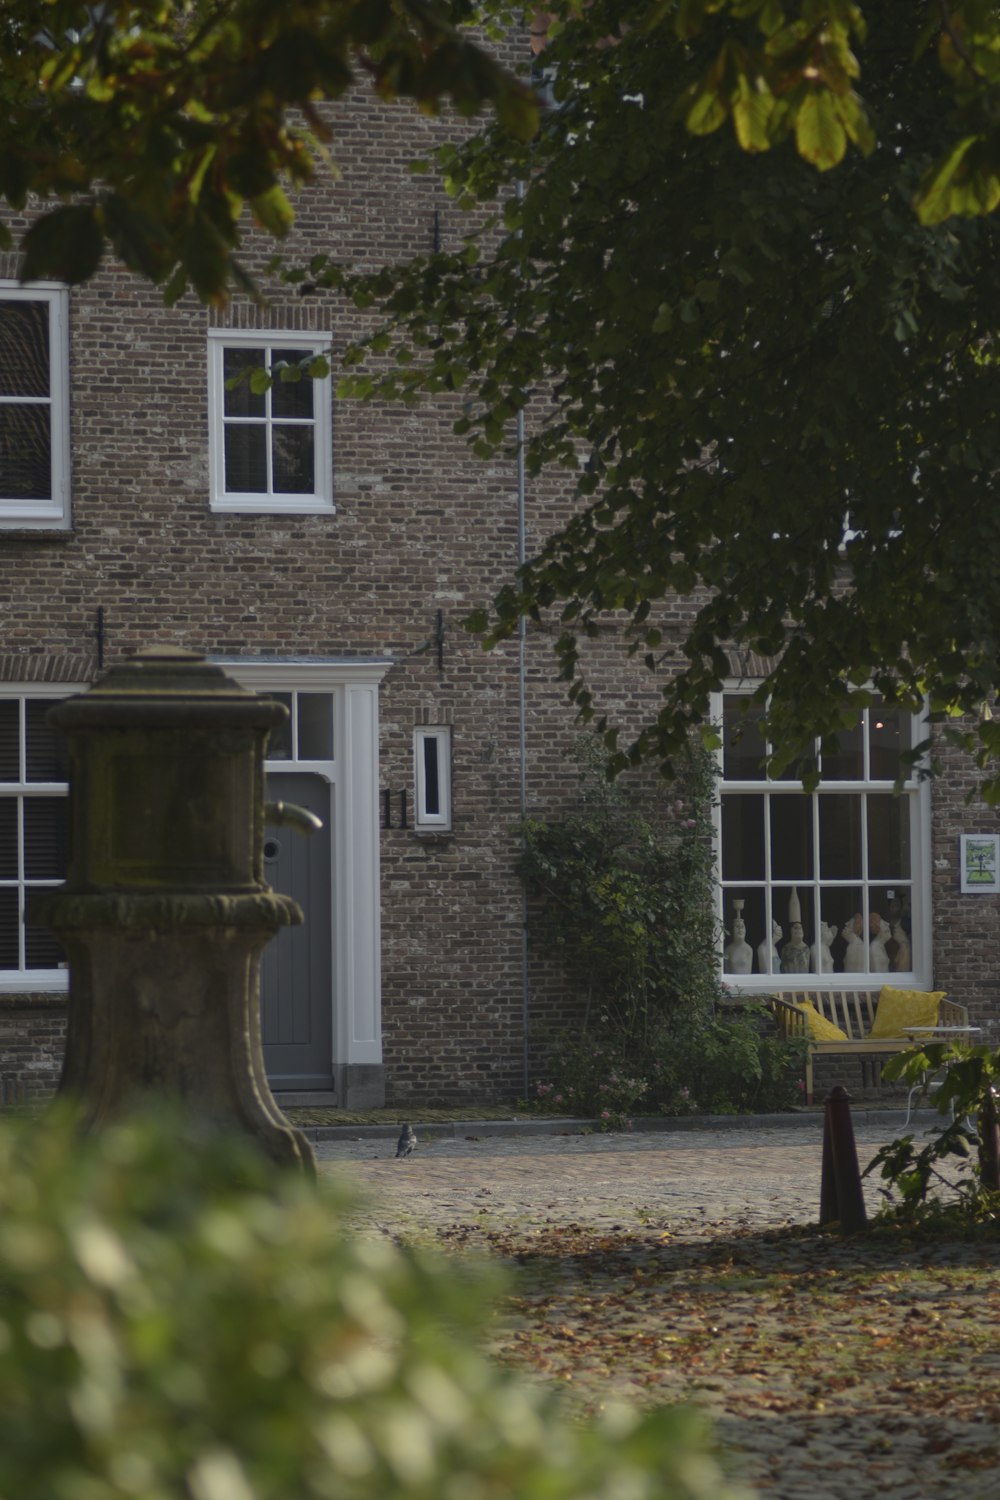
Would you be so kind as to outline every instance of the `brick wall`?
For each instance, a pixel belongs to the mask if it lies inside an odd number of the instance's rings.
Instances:
[[[214,326],[320,330],[339,349],[361,326],[353,310],[330,298],[293,296],[277,288],[264,310],[240,301],[224,313],[210,313],[190,299],[165,309],[156,292],[110,265],[71,298],[73,530],[65,536],[0,537],[0,672],[5,680],[89,681],[96,672],[96,611],[104,610],[106,665],[155,641],[226,656],[389,656],[395,661],[381,688],[381,787],[412,789],[412,726],[420,721],[453,724],[454,830],[433,838],[395,827],[382,832],[384,1062],[391,1101],[514,1097],[523,1090],[522,898],[514,871],[519,810],[518,672],[516,642],[487,655],[461,630],[460,619],[510,577],[517,555],[517,488],[512,455],[479,465],[451,430],[460,400],[443,397],[411,411],[338,402],[334,415],[335,516],[213,514],[208,507],[206,334]],[[432,242],[436,224],[446,246],[467,226],[432,178],[409,174],[406,163],[455,128],[403,107],[386,110],[364,98],[335,110],[342,181],[303,194],[289,258],[326,250],[365,267]],[[973,817],[962,801],[968,777],[949,760],[949,780],[936,790],[934,861],[937,980],[981,1015],[1000,1014],[996,958],[997,899],[957,896],[957,833]],[[527,808],[550,813],[577,795],[567,756],[578,729],[553,674],[550,631],[538,627],[527,638]],[[0,1012],[0,1072],[39,1087],[56,1075],[61,1039],[59,1005],[12,1004]],[[654,701],[640,671],[627,665],[610,638],[591,651],[605,706],[632,722]],[[531,955],[529,1006],[533,1026],[568,1019],[567,998],[541,956]],[[558,485],[547,479],[526,495],[529,551],[566,511]],[[440,610],[445,624],[442,661],[427,647]],[[664,609],[666,628],[680,630],[685,606],[672,601]],[[247,257],[258,271],[273,247],[262,244]],[[16,273],[10,255],[0,257],[0,277]],[[997,825],[976,814],[975,828]]]
[[[1000,1045],[1000,896],[961,893],[960,842],[961,834],[1000,834],[1000,809],[986,807],[975,794],[976,772],[968,757],[946,744],[937,748],[942,769],[933,786],[932,849],[932,881],[934,957],[934,985],[969,1007],[971,1021],[985,1026],[987,1038]]]
[[[66,1031],[65,998],[46,995],[0,996],[0,1110],[38,1102],[48,1097],[58,1082]]]
[[[379,656],[394,660],[380,692],[380,787],[412,790],[412,728],[418,722],[453,724],[454,829],[449,836],[421,836],[395,826],[382,832],[382,974],[385,1060],[390,1098],[514,1097],[523,1087],[522,903],[514,866],[519,812],[518,654],[515,642],[488,655],[461,629],[461,617],[509,578],[517,558],[517,482],[513,455],[478,465],[451,430],[460,400],[444,397],[412,411],[337,402],[334,413],[335,516],[217,514],[209,511],[206,337],[210,327],[265,327],[328,332],[335,351],[362,326],[351,308],[329,297],[300,297],[274,286],[266,309],[240,300],[224,312],[209,312],[188,298],[170,310],[141,282],[109,266],[71,297],[73,526],[70,535],[12,539],[0,532],[1,670],[5,679],[92,680],[97,668],[96,611],[103,610],[105,666],[156,641],[229,657]],[[468,225],[431,178],[411,175],[406,162],[456,127],[404,107],[387,109],[361,98],[335,111],[341,181],[303,194],[289,258],[325,249],[365,267],[432,242],[436,230],[448,246]],[[567,797],[566,756],[577,730],[552,673],[550,636],[535,630],[528,641],[528,806],[545,809]],[[527,496],[530,547],[559,515],[559,494],[552,484]],[[43,1049],[57,1065],[58,1041],[41,1024],[34,1055],[41,1077]],[[444,621],[444,652],[425,651],[440,610]],[[258,272],[274,247],[263,243],[247,257]],[[15,274],[14,257],[0,257],[0,277]],[[18,1012],[18,1049],[29,1022]]]

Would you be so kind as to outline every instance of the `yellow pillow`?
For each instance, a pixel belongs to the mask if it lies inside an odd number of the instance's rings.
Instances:
[[[902,1037],[906,1027],[936,1026],[938,1020],[940,1002],[948,992],[926,992],[896,989],[885,985],[880,992],[874,1021],[869,1036],[873,1039]]]
[[[807,1032],[810,1038],[817,1041],[829,1041],[848,1040],[845,1032],[830,1021],[817,1010],[811,1001],[796,1001],[799,1008],[804,1014],[804,1019]]]

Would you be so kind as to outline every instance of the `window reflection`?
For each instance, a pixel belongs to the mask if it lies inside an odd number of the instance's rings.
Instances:
[[[878,700],[822,759],[823,779],[814,791],[784,789],[756,774],[763,745],[755,719],[744,720],[737,704],[724,701],[724,742],[720,827],[724,970],[739,973],[732,964],[745,961],[747,945],[753,952],[751,974],[781,974],[794,989],[798,975],[862,975],[872,984],[883,974],[914,974],[914,822],[917,807],[915,787],[896,796],[885,784],[897,781],[901,753],[912,744],[912,720]],[[837,782],[859,781],[858,789],[836,790]],[[734,946],[734,923],[739,921],[741,947]],[[759,791],[745,785],[750,780],[761,781]],[[738,781],[741,790],[727,791],[727,784]]]

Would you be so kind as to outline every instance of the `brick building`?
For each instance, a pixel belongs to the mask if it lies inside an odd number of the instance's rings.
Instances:
[[[551,812],[575,795],[567,754],[577,732],[542,631],[486,655],[459,627],[463,614],[488,598],[563,511],[555,486],[522,488],[514,458],[479,465],[451,430],[457,408],[448,398],[408,410],[335,402],[329,380],[275,385],[266,397],[225,385],[239,367],[342,346],[358,329],[343,303],[275,288],[266,308],[242,301],[212,313],[190,299],[168,310],[155,291],[109,265],[82,289],[17,285],[15,257],[0,257],[0,1084],[7,1094],[48,1090],[58,1074],[68,978],[52,940],[20,921],[25,892],[61,878],[64,774],[43,718],[53,699],[85,688],[103,668],[149,644],[171,642],[213,657],[247,685],[282,697],[291,711],[289,731],[268,762],[273,792],[320,812],[326,832],[306,847],[276,830],[266,850],[273,883],[300,898],[308,925],[279,937],[267,960],[263,997],[268,1070],[279,1093],[320,1094],[344,1104],[516,1097],[525,1088],[529,1030],[553,1016],[524,952],[522,891],[514,870],[521,811]],[[720,804],[720,918],[730,930],[738,909],[753,956],[740,987],[763,991],[786,981],[761,969],[758,947],[773,920],[787,942],[793,900],[809,947],[823,922],[836,931],[823,983],[845,973],[851,921],[868,927],[851,984],[882,984],[872,913],[889,920],[888,959],[894,983],[946,988],[980,1019],[999,1014],[995,883],[961,891],[959,834],[988,835],[984,856],[996,855],[997,816],[964,804],[969,776],[955,759],[934,788],[916,782],[898,802],[889,797],[897,751],[916,731],[874,707],[817,794],[763,783],[751,763],[752,739],[726,759]],[[341,181],[302,195],[291,256],[321,249],[367,267],[460,233],[463,226],[432,178],[411,175],[406,164],[447,127],[361,98],[337,111]],[[627,717],[642,711],[643,693],[612,646],[598,668],[607,706]]]

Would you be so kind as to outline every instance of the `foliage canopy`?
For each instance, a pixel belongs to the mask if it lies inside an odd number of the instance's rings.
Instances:
[[[526,410],[528,474],[562,464],[580,502],[571,522],[548,538],[476,627],[502,638],[523,615],[557,621],[560,669],[579,708],[606,732],[618,766],[652,754],[670,770],[692,725],[707,726],[712,690],[762,659],[775,771],[795,762],[808,778],[815,746],[852,723],[871,690],[918,710],[925,701],[980,758],[988,797],[999,798],[1000,727],[981,711],[1000,673],[1000,516],[992,493],[1000,462],[996,344],[1000,304],[996,267],[1000,140],[996,125],[1000,14],[987,4],[777,4],[777,0],[652,4],[647,0],[597,0],[553,20],[544,60],[554,73],[554,102],[530,144],[493,127],[440,154],[450,188],[464,204],[498,201],[497,217],[455,249],[361,280],[330,268],[320,276],[388,314],[373,347],[397,356],[394,368],[357,369],[343,387],[361,395],[462,391],[461,431],[484,457],[510,443],[512,415]],[[658,714],[625,745],[591,696],[581,641],[619,629],[663,689]],[[686,625],[661,607],[678,595],[688,605]]]
[[[447,182],[463,204],[499,203],[496,218],[458,247],[361,281],[318,261],[299,273],[314,285],[346,285],[361,306],[381,305],[390,325],[373,342],[400,361],[389,374],[357,372],[343,388],[361,394],[462,390],[466,409],[458,424],[481,456],[505,445],[515,411],[528,412],[528,471],[565,465],[580,504],[572,522],[549,538],[477,627],[501,637],[523,616],[555,615],[560,669],[580,710],[605,728],[618,765],[653,754],[669,769],[692,725],[706,724],[711,691],[751,656],[770,662],[763,685],[776,770],[797,760],[808,777],[814,747],[852,721],[870,688],[915,708],[926,701],[979,758],[987,797],[1000,800],[1000,728],[983,709],[998,676],[1000,520],[991,499],[1000,446],[996,421],[996,208],[1000,198],[1000,12],[986,0],[592,0],[555,0],[546,12],[555,104],[540,119],[532,95],[471,40],[464,22],[515,23],[504,0],[8,0],[0,16],[0,195],[12,209],[42,205],[24,240],[23,275],[86,280],[107,248],[175,299],[189,286],[207,300],[248,282],[239,262],[243,211],[278,238],[293,222],[288,188],[306,182],[327,150],[330,116],[317,108],[366,76],[383,98],[412,97],[422,108],[495,106],[495,124],[440,152]],[[618,628],[663,688],[659,713],[629,745],[603,720],[582,670],[581,640]],[[690,601],[689,626],[663,619],[664,598]]]
[[[24,239],[23,277],[53,276],[72,283],[91,276],[107,246],[135,272],[164,287],[172,300],[190,286],[204,299],[222,300],[230,283],[249,286],[237,255],[244,207],[271,235],[284,236],[294,215],[285,188],[309,181],[332,139],[330,120],[317,106],[341,96],[361,77],[385,100],[405,96],[432,113],[446,100],[467,115],[488,102],[514,133],[530,133],[538,116],[532,94],[461,30],[472,11],[468,0],[173,0],[7,0],[0,12],[0,197],[18,211],[32,198],[47,207]],[[11,243],[9,232],[0,227],[0,246]]]

